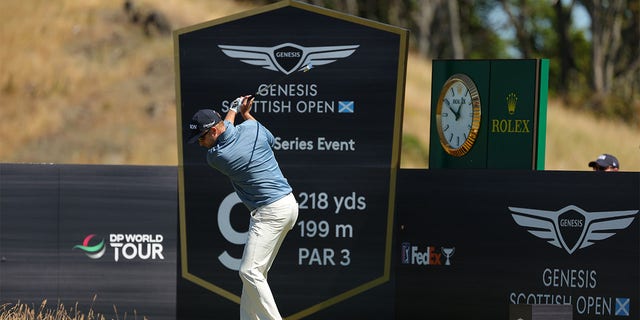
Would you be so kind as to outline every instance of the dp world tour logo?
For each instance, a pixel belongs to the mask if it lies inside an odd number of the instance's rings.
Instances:
[[[570,205],[557,211],[551,211],[513,207],[507,207],[513,212],[512,216],[517,224],[527,229],[528,232],[559,248],[564,248],[569,254],[573,254],[576,250],[587,247],[598,241],[606,239],[616,234],[615,230],[625,229],[632,223],[639,210],[592,212],[588,212],[574,205]]]
[[[89,234],[84,240],[82,245],[75,245],[72,249],[79,249],[83,251],[89,258],[94,259],[100,259],[104,254],[106,250],[105,241],[103,238],[98,244],[91,245],[91,239],[95,237],[95,234]]]
[[[95,234],[90,234],[84,238],[82,245],[75,245],[72,249],[81,249],[90,259],[98,259],[102,258],[108,246],[113,249],[113,258],[117,263],[120,259],[129,260],[137,259],[144,260],[164,260],[163,245],[164,236],[161,234],[130,234],[110,233],[108,239],[108,243],[103,239],[98,243],[94,240]]]
[[[269,70],[282,72],[287,75],[307,65],[311,65],[315,66],[328,64],[334,62],[338,59],[347,57],[354,53],[358,45],[327,46],[311,47],[305,47],[291,43],[285,43],[272,47],[241,46],[227,45],[218,45],[224,54],[232,58],[236,58],[245,63],[262,67]]]

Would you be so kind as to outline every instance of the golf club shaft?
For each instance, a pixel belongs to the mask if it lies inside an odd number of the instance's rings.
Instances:
[[[256,97],[260,95],[265,92],[268,92],[269,89],[274,86],[280,83],[296,72],[292,72],[292,73],[286,75],[272,82],[267,86],[259,90],[254,94],[249,97]],[[307,72],[313,68],[312,64],[308,64],[297,70],[297,72]]]

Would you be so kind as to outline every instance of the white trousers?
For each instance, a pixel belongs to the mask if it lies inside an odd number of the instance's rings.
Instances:
[[[267,282],[267,274],[288,231],[293,228],[298,216],[298,204],[293,194],[290,194],[271,204],[257,208],[251,212],[248,236],[241,262],[239,272],[243,285],[240,303],[240,320],[282,320],[270,288]]]

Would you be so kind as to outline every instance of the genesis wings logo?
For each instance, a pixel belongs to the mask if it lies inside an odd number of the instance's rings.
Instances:
[[[573,254],[576,250],[587,247],[598,241],[606,239],[616,234],[615,230],[625,229],[632,223],[639,210],[588,212],[574,205],[570,205],[557,211],[550,211],[524,208],[508,207],[510,211],[515,212],[511,215],[517,224],[526,228],[528,232],[559,248],[564,248],[569,254]]]
[[[311,47],[305,47],[291,43],[285,43],[272,47],[241,46],[225,45],[218,45],[224,54],[232,58],[240,59],[243,62],[252,65],[260,66],[269,70],[282,72],[287,75],[309,64],[316,66],[328,64],[334,62],[338,59],[347,57],[354,53],[358,45],[329,46]]]
[[[93,245],[90,245],[90,241],[96,234],[91,234],[84,238],[83,245],[75,245],[72,249],[79,249],[83,251],[89,258],[94,259],[99,259],[105,254],[106,248],[104,239],[97,244]]]

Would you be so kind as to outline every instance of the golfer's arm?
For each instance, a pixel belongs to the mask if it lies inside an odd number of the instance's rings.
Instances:
[[[232,122],[230,123],[234,124],[235,118],[237,114],[237,112],[231,109],[229,109],[226,115],[224,120],[227,121]]]
[[[249,111],[242,113],[242,116],[244,120],[256,120],[250,113]]]
[[[244,96],[249,99],[247,99],[243,100],[243,104],[240,107],[240,112],[244,120],[256,120],[250,113],[251,108],[255,97],[251,96]]]

